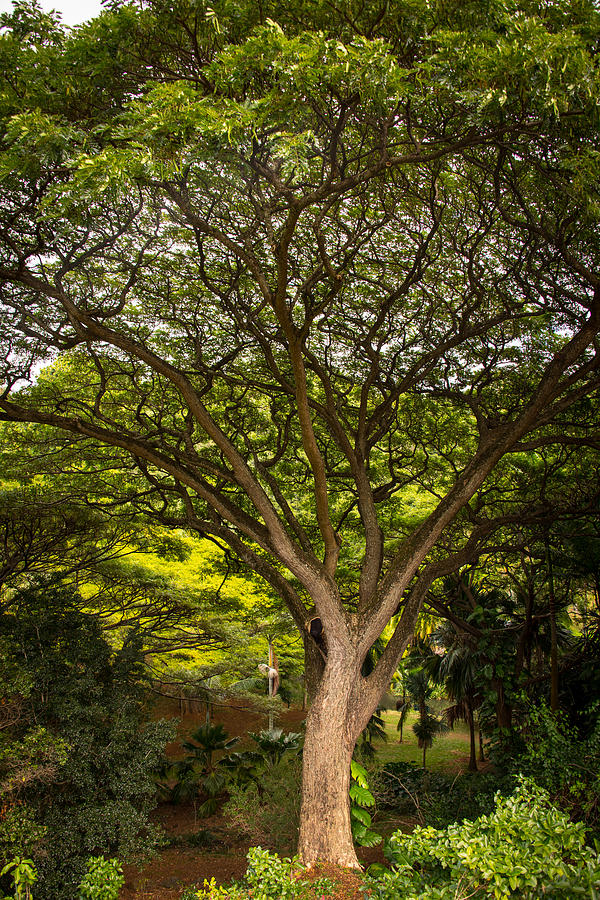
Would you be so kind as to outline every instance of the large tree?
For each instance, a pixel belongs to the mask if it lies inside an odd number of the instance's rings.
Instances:
[[[22,4],[6,23],[0,54],[12,64],[1,89],[3,190],[0,211],[1,340],[5,344],[0,412],[5,421],[37,423],[72,434],[83,460],[100,444],[110,449],[113,466],[129,460],[128,500],[135,482],[148,514],[220,541],[278,592],[304,636],[312,696],[305,741],[300,855],[309,864],[319,857],[356,867],[348,807],[349,766],[354,744],[388,685],[432,581],[464,564],[504,518],[485,515],[498,480],[485,480],[527,441],[587,440],[594,427],[580,402],[599,384],[600,281],[598,274],[597,134],[599,13],[590,2],[441,3],[413,0],[390,5],[352,2],[181,3],[120,4],[72,36],[35,26],[35,10]],[[360,674],[368,650],[399,611],[398,624],[373,672]],[[54,367],[40,375],[40,363],[60,356]],[[99,490],[89,461],[90,492]]]

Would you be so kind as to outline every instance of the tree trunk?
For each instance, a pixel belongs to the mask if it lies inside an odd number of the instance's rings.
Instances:
[[[483,740],[483,736],[481,726],[478,730],[479,734],[479,760],[483,763],[485,760],[484,747]]]
[[[345,867],[360,868],[351,834],[349,792],[350,782],[350,764],[356,740],[360,731],[355,734],[350,731],[352,701],[356,679],[361,678],[359,661],[334,665],[329,659],[324,674],[306,720],[306,734],[303,753],[303,787],[298,851],[301,861],[309,867],[321,859]]]
[[[323,653],[308,633],[302,633],[304,648],[304,691],[306,700],[310,704],[316,696],[323,675],[325,664]]]
[[[545,546],[547,561],[549,606],[551,638],[551,680],[550,707],[553,712],[559,711],[559,678],[558,655],[558,645],[556,611],[556,601],[554,585],[553,569],[549,535],[548,529],[545,530]]]
[[[492,685],[497,694],[496,707],[496,713],[497,725],[500,731],[500,742],[504,745],[507,734],[512,729],[512,705],[506,702],[503,681],[497,678],[492,681]]]
[[[467,708],[468,714],[467,718],[469,727],[470,737],[470,756],[468,770],[475,772],[478,770],[477,764],[476,753],[475,723],[472,703],[470,697],[467,701]]]

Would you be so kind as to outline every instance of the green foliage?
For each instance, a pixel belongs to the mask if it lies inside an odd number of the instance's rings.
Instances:
[[[422,823],[438,828],[490,813],[494,809],[495,799],[498,794],[506,796],[511,794],[515,786],[515,776],[500,777],[495,774],[482,773],[464,774],[456,776],[440,772],[425,771],[414,763],[400,762],[389,762],[376,773],[373,790],[378,804],[394,810],[398,813],[415,817]]]
[[[255,745],[254,749],[231,754],[224,761],[224,765],[231,771],[233,779],[241,783],[262,778],[265,769],[270,769],[279,765],[285,755],[298,753],[302,745],[302,734],[293,732],[285,732],[281,729],[272,729],[255,733],[250,731],[249,736]]]
[[[249,734],[254,744],[254,749],[231,754],[224,760],[224,764],[229,770],[229,799],[223,811],[241,831],[249,836],[253,842],[264,843],[279,850],[289,850],[296,845],[299,824],[301,787],[301,762],[298,755],[302,745],[302,734],[293,732],[285,733],[280,728]]]
[[[171,798],[175,803],[183,800],[196,799],[200,794],[206,797],[197,810],[200,816],[210,816],[217,810],[219,799],[226,786],[226,775],[221,771],[227,760],[223,757],[214,761],[214,753],[225,753],[238,742],[237,738],[228,739],[228,734],[222,724],[204,724],[191,733],[190,738],[181,744],[187,753],[183,760],[176,762],[171,768],[170,773],[176,777],[176,783],[171,792]]]
[[[597,702],[592,710],[588,710],[588,718],[595,718],[595,725],[586,737],[581,738],[575,729],[570,726],[565,715],[552,713],[545,705],[530,710],[525,729],[526,742],[524,753],[513,760],[514,767],[530,777],[549,792],[554,802],[575,820],[583,820],[597,834],[600,830],[600,708]]]
[[[431,827],[417,827],[411,836],[398,832],[390,838],[386,852],[393,866],[392,871],[378,871],[367,882],[378,900],[397,900],[398,895],[407,900],[465,900],[469,898],[506,898],[570,900],[577,895],[597,897],[600,890],[600,856],[585,845],[585,826],[570,822],[568,817],[551,805],[548,794],[531,782],[523,780],[511,798],[497,797],[495,811],[472,822],[466,821],[439,831]]]
[[[298,757],[290,754],[274,766],[262,769],[260,773],[248,780],[244,778],[229,785],[229,799],[222,811],[234,828],[246,835],[253,842],[265,844],[281,852],[290,852],[297,844],[300,813],[302,770]]]
[[[251,897],[255,900],[302,900],[311,896],[326,896],[332,893],[334,887],[328,878],[322,878],[312,882],[303,881],[297,877],[299,867],[297,859],[281,858],[259,847],[252,847],[248,853],[248,866],[245,877],[245,882],[248,886]]]
[[[422,585],[458,551],[479,555],[504,517],[507,492],[490,469],[520,441],[586,440],[588,423],[565,413],[597,383],[593,358],[598,231],[598,10],[592,1],[449,3],[409,0],[391,4],[307,2],[252,2],[114,3],[105,16],[70,37],[31,4],[3,23],[0,96],[1,144],[0,268],[5,282],[0,311],[0,416],[63,430],[89,483],[112,505],[124,501],[107,472],[126,473],[127,494],[147,516],[198,529],[235,552],[279,593],[301,624],[314,599],[327,595],[328,667],[337,670],[336,654],[348,655],[347,702],[355,693],[365,648],[347,616],[364,610],[379,633],[401,607],[408,638],[412,604],[401,595],[417,571]],[[423,707],[418,736],[424,759],[436,724]],[[358,692],[373,709],[377,676]],[[40,365],[57,355],[59,365],[40,375]],[[60,377],[66,357],[71,377]]]
[[[381,715],[381,711],[379,708],[370,718],[357,743],[355,751],[362,760],[368,763],[372,763],[376,755],[375,741],[382,742],[386,742],[388,738],[384,721]]]
[[[88,859],[87,870],[79,886],[78,900],[118,900],[119,891],[124,882],[124,878],[118,860],[101,857]],[[10,872],[14,886],[14,900],[32,900],[33,895],[31,889],[37,880],[37,870],[32,861],[28,859],[17,858],[12,860],[0,870],[0,878]]]
[[[11,801],[3,797],[3,803],[0,809],[0,850],[3,858],[10,858],[24,854],[31,854],[36,846],[40,844],[46,831],[45,827],[41,824],[35,810],[22,801]]]
[[[0,871],[0,878],[9,873],[12,877],[14,888],[14,896],[15,900],[29,900],[32,896],[31,888],[37,878],[37,871],[31,859],[17,858],[7,863]]]
[[[287,753],[296,753],[300,750],[302,743],[302,734],[295,732],[285,732],[281,729],[273,729],[271,730],[264,730],[258,733],[250,732],[249,736],[256,745],[256,754],[263,761],[266,766],[274,766],[278,764]]]
[[[245,900],[248,896],[247,891],[240,887],[236,886],[228,886],[218,885],[214,877],[209,880],[205,879],[201,888],[195,887],[186,889],[181,896],[179,900]]]
[[[434,739],[438,735],[443,733],[448,730],[448,726],[437,716],[428,712],[421,716],[413,725],[413,730],[417,738],[418,746],[424,750],[432,747]]]
[[[411,698],[418,713],[419,718],[413,725],[413,731],[417,737],[418,747],[423,750],[423,768],[425,768],[426,760],[426,750],[432,747],[435,737],[448,730],[447,724],[433,712],[428,702],[434,692],[431,676],[426,666],[422,664],[412,668],[406,673],[404,682],[408,693]],[[423,648],[417,648],[415,655],[416,659]]]
[[[353,759],[351,763],[351,784],[349,789],[351,825],[353,839],[356,844],[369,847],[377,845],[382,839],[381,835],[371,829],[372,818],[367,809],[375,806],[375,799],[369,788],[367,773],[364,767]]]
[[[78,900],[118,900],[119,892],[124,880],[122,870],[117,859],[107,859],[100,857],[93,857],[88,860],[87,872],[79,886]]]
[[[247,855],[248,867],[243,881],[229,886],[218,885],[213,877],[210,881],[205,880],[202,888],[189,888],[182,895],[180,900],[248,900],[313,900],[323,900],[333,893],[334,885],[329,878],[323,877],[309,881],[299,878],[302,870],[297,858],[282,858],[260,847],[251,847]]]
[[[3,731],[5,801],[14,811],[26,807],[36,825],[44,829],[31,849],[40,877],[38,892],[40,900],[70,898],[91,854],[115,852],[125,856],[147,851],[157,837],[147,818],[154,801],[155,787],[150,773],[173,729],[165,722],[145,724],[143,707],[145,683],[143,657],[134,640],[114,652],[104,639],[97,621],[77,608],[81,601],[68,590],[52,584],[39,584],[19,593],[13,600],[14,615],[5,615],[0,621],[0,637],[10,649],[6,664],[24,671],[29,688],[27,695],[20,698],[21,711],[8,730]],[[18,781],[19,747],[27,749],[25,783]]]

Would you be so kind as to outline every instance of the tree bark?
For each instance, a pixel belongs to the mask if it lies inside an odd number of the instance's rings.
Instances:
[[[468,770],[475,772],[478,770],[477,764],[476,751],[475,726],[474,713],[471,698],[467,699],[468,721],[470,736],[470,756]]]
[[[548,593],[550,620],[551,642],[551,680],[550,707],[553,713],[559,711],[559,677],[558,654],[558,643],[556,613],[556,601],[554,585],[553,569],[549,533],[547,528],[544,535],[548,577]]]
[[[501,741],[502,742],[512,727],[512,705],[506,702],[504,687],[503,682],[497,678],[492,681],[492,685],[497,694],[496,707],[496,713],[497,725],[500,731]]]
[[[343,666],[331,664],[329,659],[324,675],[307,717],[303,759],[303,790],[298,851],[301,861],[308,867],[320,860],[326,860],[344,867],[360,868],[351,834],[349,792],[350,784],[350,764],[357,736],[350,729],[349,708],[356,679],[360,677],[360,667],[357,660]]]
[[[325,664],[325,659],[323,653],[319,648],[308,632],[304,631],[302,635],[304,647],[304,663],[305,679],[304,686],[306,698],[309,705],[316,697],[320,682],[323,675]]]

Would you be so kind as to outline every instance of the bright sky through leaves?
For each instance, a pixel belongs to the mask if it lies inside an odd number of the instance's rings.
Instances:
[[[61,15],[61,19],[64,24],[68,26],[73,26],[89,20],[98,15],[101,11],[101,4],[100,0],[54,0],[41,0],[41,5],[44,11],[57,10]],[[12,11],[12,0],[0,0],[0,13]]]

